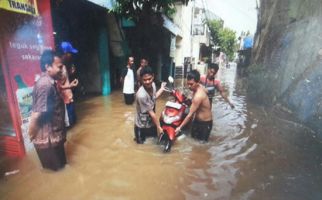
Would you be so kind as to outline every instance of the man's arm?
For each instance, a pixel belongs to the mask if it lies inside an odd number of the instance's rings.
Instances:
[[[127,74],[127,72],[128,68],[123,68],[125,69],[122,69],[121,73],[120,82],[123,86],[123,83],[124,79]]]
[[[39,128],[40,128],[38,124],[39,124],[40,116],[41,118],[41,113],[39,112],[32,112],[30,119],[29,129],[28,130],[28,134],[31,142],[34,138],[35,138],[38,132]]]
[[[217,86],[216,84],[216,87],[220,94],[230,106],[233,110],[234,106],[230,101],[226,95],[225,95],[222,87],[219,83]]]
[[[161,95],[164,91],[165,90],[166,82],[162,82],[161,85],[160,89],[156,92],[156,97],[157,99],[160,95],[161,97]]]
[[[73,80],[71,83],[64,85],[60,85],[60,88],[63,89],[71,89],[77,86],[78,84],[78,80],[77,79]]]
[[[156,115],[154,111],[152,110],[148,111],[148,112],[151,117],[154,124],[156,125],[157,129],[157,130],[159,134],[163,132],[163,130],[160,125],[159,120],[158,120]]]
[[[179,127],[176,128],[175,132],[178,133],[181,131],[182,127],[183,127],[191,120],[195,113],[198,109],[200,105],[202,100],[199,96],[195,96],[192,100],[192,102],[189,113],[188,114],[184,120]]]

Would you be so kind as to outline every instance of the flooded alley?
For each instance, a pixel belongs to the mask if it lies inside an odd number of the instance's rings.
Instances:
[[[68,131],[68,139],[66,146],[68,165],[62,170],[58,172],[53,172],[42,169],[35,151],[29,152],[22,160],[1,166],[2,174],[6,171],[19,170],[15,175],[0,176],[0,200],[31,200],[35,199],[62,200],[93,200],[118,199],[175,200],[184,199],[227,200],[231,199],[242,200],[246,199],[277,200],[313,200],[322,199],[322,143],[311,130],[293,120],[289,113],[277,108],[269,109],[252,104],[247,101],[244,82],[236,76],[236,65],[232,64],[229,68],[221,68],[218,75],[224,87],[229,93],[229,97],[235,106],[234,110],[217,94],[213,107],[214,125],[208,144],[202,144],[192,139],[188,135],[177,140],[170,153],[164,154],[154,140],[150,139],[143,145],[136,144],[133,140],[134,135],[133,130],[135,108],[124,104],[122,91],[116,91],[106,97],[99,96],[90,98],[81,102],[77,106],[78,123]],[[162,100],[157,100],[157,112],[159,117],[168,95],[163,95]]]

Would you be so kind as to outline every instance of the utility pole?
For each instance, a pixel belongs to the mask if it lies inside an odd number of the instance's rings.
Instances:
[[[259,20],[259,10],[260,8],[258,0],[255,0],[256,4],[256,8],[255,8],[257,12],[257,17]]]
[[[192,0],[193,2],[192,8],[191,21],[191,45],[190,52],[191,50],[190,55],[190,64],[192,68],[193,49],[193,45],[194,35],[193,30],[194,32],[193,28],[194,30],[194,19],[195,5],[196,1],[195,3],[196,0]]]

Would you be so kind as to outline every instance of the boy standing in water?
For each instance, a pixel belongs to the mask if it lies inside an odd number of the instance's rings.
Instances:
[[[69,73],[71,69],[73,66],[73,55],[71,54],[75,54],[78,53],[78,50],[72,47],[72,45],[68,42],[62,42],[61,44],[61,48],[64,54],[62,56],[62,60],[64,65],[62,71],[62,75],[58,81],[57,79],[57,86],[60,93],[64,101],[66,109],[65,123],[66,127],[70,127],[74,125],[76,122],[76,115],[74,101],[74,95],[72,89],[78,86],[78,79],[70,80],[69,78],[70,74]]]
[[[148,66],[148,61],[146,59],[142,58],[140,62],[140,66],[137,70],[136,73],[138,86],[141,86],[140,75],[140,73],[143,68]]]
[[[166,84],[164,81],[161,85],[161,88],[156,92],[156,87],[154,81],[154,73],[150,67],[144,67],[140,72],[140,78],[142,86],[141,85],[136,94],[136,112],[134,132],[135,132],[135,139],[138,144],[143,144],[147,136],[148,137],[157,137],[157,133],[161,134],[162,130],[160,124],[155,112],[156,100],[163,92]]]
[[[224,91],[220,83],[220,81],[215,79],[215,75],[216,75],[219,69],[219,68],[218,64],[214,63],[210,63],[208,67],[207,75],[204,75],[200,77],[200,82],[207,90],[208,97],[210,102],[210,105],[212,105],[212,101],[215,94],[215,90],[218,90],[220,94],[231,107],[232,108],[234,108],[234,106],[230,101],[227,96],[224,95]]]
[[[129,56],[128,61],[126,68],[124,68],[122,72],[120,81],[123,85],[123,89],[124,99],[126,104],[129,105],[133,104],[134,100],[135,86],[135,81],[136,77],[135,77],[133,69],[134,63],[134,57],[130,57]]]

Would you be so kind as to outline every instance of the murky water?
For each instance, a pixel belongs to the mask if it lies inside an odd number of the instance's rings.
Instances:
[[[54,172],[42,170],[35,152],[31,152],[22,160],[1,168],[8,170],[20,169],[19,173],[0,178],[0,199],[16,200],[47,199],[67,199],[71,200],[106,199],[199,199],[219,200],[232,199],[299,199],[322,199],[322,144],[309,129],[291,120],[287,113],[282,112],[277,109],[270,110],[250,104],[246,99],[241,81],[235,77],[236,67],[221,70],[219,77],[230,94],[230,98],[236,107],[233,111],[221,98],[217,97],[213,105],[214,124],[209,143],[201,144],[193,140],[188,136],[179,139],[174,146],[171,153],[163,154],[153,139],[142,145],[137,145],[133,140],[134,107],[124,105],[122,94],[118,91],[107,97],[95,97],[78,104],[78,112],[79,120],[77,125],[69,131],[68,140],[66,145],[69,164],[62,171]],[[157,111],[160,112],[165,102],[166,97],[158,101]]]

